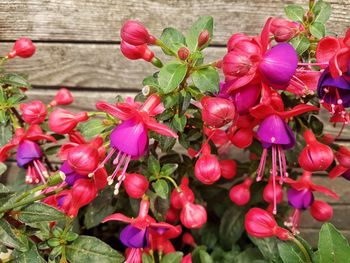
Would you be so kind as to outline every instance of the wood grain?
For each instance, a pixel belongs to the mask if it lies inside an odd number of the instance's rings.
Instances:
[[[268,16],[283,16],[283,6],[289,3],[297,3],[306,5],[307,1],[299,0],[286,0],[282,1],[274,0],[257,0],[251,1],[229,0],[148,0],[144,1],[132,0],[127,1],[117,0],[5,0],[0,2],[0,40],[13,40],[23,36],[42,41],[75,41],[94,42],[119,41],[119,31],[124,21],[128,19],[137,19],[143,22],[149,29],[152,34],[159,36],[163,28],[170,26],[185,31],[196,18],[201,15],[213,15],[215,23],[215,31],[213,43],[221,45],[225,44],[231,34],[235,32],[244,32],[250,34],[258,34]],[[349,14],[350,10],[349,0],[337,1],[327,1],[332,4],[333,12],[329,25],[329,30],[339,33],[344,33],[350,22]]]

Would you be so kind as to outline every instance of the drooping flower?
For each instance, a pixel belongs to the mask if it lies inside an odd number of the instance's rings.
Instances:
[[[89,119],[87,112],[82,112],[75,114],[63,109],[57,109],[51,113],[49,117],[49,128],[56,133],[61,134],[66,134],[72,131],[80,122],[83,122]]]
[[[48,172],[46,168],[42,163],[43,153],[37,141],[44,140],[55,142],[55,138],[49,135],[45,135],[39,125],[34,124],[28,127],[26,131],[22,128],[17,128],[14,136],[9,143],[0,148],[0,161],[5,161],[11,154],[11,150],[18,146],[17,151],[16,158],[18,166],[27,169],[26,178],[26,183],[33,183],[46,182],[46,178],[49,176]]]
[[[251,208],[248,212],[245,217],[245,228],[248,234],[255,237],[262,238],[272,237],[275,236],[282,240],[287,240],[291,238],[292,234],[286,229],[282,228],[278,226],[276,221],[272,214],[260,208]]]
[[[110,145],[112,149],[99,167],[103,167],[106,162],[117,152],[117,155],[112,163],[117,166],[112,174],[108,179],[109,183],[112,184],[114,179],[121,170],[121,172],[118,178],[118,182],[115,187],[115,194],[119,194],[119,187],[125,178],[125,174],[129,163],[132,158],[137,159],[144,155],[148,147],[148,136],[147,131],[150,130],[154,131],[162,135],[177,138],[177,134],[165,125],[157,122],[153,116],[165,111],[159,96],[153,94],[142,104],[134,101],[130,98],[125,102],[112,105],[105,102],[97,102],[96,106],[98,110],[102,110],[123,121],[111,132],[110,137],[111,142]]]
[[[120,221],[128,224],[121,232],[119,236],[120,240],[124,245],[132,250],[138,249],[145,248],[150,246],[150,231],[154,231],[161,235],[165,235],[179,232],[179,228],[164,222],[157,223],[155,219],[148,215],[149,207],[150,205],[148,199],[144,199],[140,202],[140,206],[138,216],[135,218],[130,218],[120,213],[113,214],[103,219],[103,223],[113,220]]]
[[[173,239],[178,237],[181,234],[182,230],[180,225],[178,225],[173,228],[169,229],[169,231],[165,231],[155,230],[151,228],[149,230],[149,238],[150,248],[154,251],[156,251],[161,254],[167,254],[172,253],[176,251],[174,247],[169,239]]]
[[[45,120],[47,113],[46,107],[43,102],[39,101],[40,100],[36,100],[30,102],[26,104],[20,104],[20,110],[22,113],[22,118],[26,123],[31,124],[39,124],[43,122]]]
[[[28,58],[32,56],[35,53],[36,49],[36,48],[32,41],[28,38],[19,38],[15,43],[11,52],[8,53],[7,56],[10,60],[11,59],[17,56],[21,57],[22,58]]]

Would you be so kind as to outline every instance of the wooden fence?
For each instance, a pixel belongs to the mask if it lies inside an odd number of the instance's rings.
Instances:
[[[98,99],[112,100],[118,94],[133,94],[141,89],[142,78],[153,71],[145,62],[126,60],[119,51],[120,38],[118,33],[124,20],[133,18],[144,22],[154,35],[160,35],[162,29],[171,26],[183,31],[200,15],[212,15],[215,22],[213,44],[208,49],[208,62],[220,58],[226,53],[225,44],[230,35],[235,32],[244,32],[250,34],[258,34],[268,16],[282,16],[284,4],[295,3],[307,3],[307,1],[247,0],[150,0],[143,1],[133,0],[126,1],[112,0],[4,0],[0,2],[0,54],[6,54],[16,39],[23,36],[31,38],[36,43],[37,53],[30,59],[16,59],[8,63],[8,70],[28,73],[34,88],[29,93],[31,99],[37,98],[48,101],[62,85],[71,89],[76,99],[75,104],[70,108],[76,110],[90,110],[94,108],[94,102]],[[350,183],[340,178],[331,182],[325,180],[320,176],[314,180],[321,184],[326,184],[341,195],[341,200],[335,203],[330,199],[334,206],[334,217],[333,222],[350,239]],[[350,0],[329,1],[334,9],[329,24],[329,30],[342,35],[350,24]],[[315,245],[320,224],[305,213],[302,234]],[[341,140],[346,144],[350,130],[347,126]],[[339,130],[328,125],[325,130],[335,133]],[[11,166],[10,172],[17,169]]]

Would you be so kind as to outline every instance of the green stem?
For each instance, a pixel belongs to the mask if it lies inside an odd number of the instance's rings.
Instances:
[[[44,189],[48,187],[48,185],[46,184],[42,184],[44,185],[40,185],[26,192],[24,192],[21,196],[20,195],[16,201],[16,203],[22,200],[28,196],[35,193],[36,192]]]
[[[174,179],[168,176],[160,176],[157,178],[162,179],[162,178],[166,179],[171,182],[177,191],[180,191],[180,189],[178,185],[177,184]]]
[[[88,116],[91,117],[100,115],[101,116],[107,117],[107,113],[103,112],[88,112]]]
[[[214,67],[215,66],[217,62],[212,62],[212,63],[201,65],[193,68],[192,71],[194,71],[210,67]]]
[[[176,57],[177,57],[177,54],[164,44],[165,43],[160,40],[158,38],[155,43],[155,44],[159,46],[165,51],[171,54]]]
[[[36,201],[41,200],[45,198],[58,193],[65,189],[65,187],[60,187],[62,188],[58,188],[48,193],[43,194],[33,197],[29,199],[23,200],[19,202],[17,202],[11,205],[0,208],[0,213],[2,213],[13,209],[18,207],[27,205],[35,202]]]
[[[65,237],[65,236],[71,227],[74,220],[73,218],[69,217],[67,217],[67,219],[65,227],[63,231],[62,236]]]
[[[312,261],[309,254],[306,249],[303,245],[297,238],[293,237],[294,238],[290,239],[295,245],[297,245],[304,255],[307,263],[312,263]]]
[[[14,130],[16,130],[16,129],[21,127],[17,119],[13,113],[11,112],[9,112],[10,117]]]
[[[8,58],[6,55],[4,58],[3,56],[0,60],[0,66],[8,60]]]

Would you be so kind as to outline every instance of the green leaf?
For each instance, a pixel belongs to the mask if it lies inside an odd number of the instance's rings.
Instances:
[[[34,243],[30,242],[30,246],[29,250],[25,251],[26,252],[21,252],[17,250],[14,250],[12,254],[13,257],[15,262],[18,263],[42,263],[46,262],[40,255],[36,246]]]
[[[293,4],[291,5],[287,5],[284,9],[287,17],[292,20],[295,21],[299,22],[303,22],[303,19],[305,11],[302,6],[298,5],[293,5]]]
[[[208,92],[215,93],[219,92],[219,84],[220,80],[219,75],[217,71],[214,67],[209,67],[198,70],[197,70],[191,74],[192,79],[195,86],[202,92]]]
[[[320,263],[326,263],[349,262],[350,256],[350,246],[345,238],[333,225],[329,223],[325,223],[322,227],[319,234],[318,250],[320,258]]]
[[[178,166],[179,165],[174,163],[172,164],[166,164],[162,166],[160,174],[163,176],[170,176],[177,170]]]
[[[154,156],[150,155],[148,159],[148,170],[150,173],[150,174],[154,175],[158,175],[160,171],[160,164],[159,162]]]
[[[185,45],[185,38],[183,34],[174,28],[170,27],[164,29],[160,37],[160,40],[167,46],[176,54],[178,50],[178,44],[182,44]],[[163,49],[164,53],[169,55],[173,55],[171,53],[167,52]]]
[[[0,220],[0,242],[8,247],[16,249],[23,251],[27,250],[27,241],[26,243],[24,239],[19,238],[20,234],[17,230],[12,228],[10,224],[6,221],[4,220]]]
[[[201,246],[197,246],[193,252],[192,253],[192,262],[195,263],[213,263],[213,260],[206,250],[205,247]]]
[[[8,143],[9,141],[12,137],[12,130],[10,126],[8,125],[0,125],[0,147],[1,147]]]
[[[86,121],[87,122],[80,123],[78,128],[82,135],[88,139],[88,140],[102,133],[106,127],[101,119],[93,119]]]
[[[323,123],[315,116],[313,114],[310,118],[310,119],[309,123],[310,127],[315,135],[321,135],[323,131],[323,125],[324,127]]]
[[[239,254],[235,259],[235,263],[249,263],[257,261],[255,260],[263,259],[262,255],[261,254],[257,248],[249,247],[248,248]]]
[[[324,37],[326,32],[324,24],[323,24],[319,22],[315,22],[310,25],[310,31],[313,36],[319,39],[320,39]]]
[[[279,254],[281,258],[284,263],[302,263],[307,262],[305,257],[301,250],[294,244],[290,242],[282,242],[278,243],[278,248]]]
[[[32,204],[27,206],[20,211],[19,216],[19,220],[25,223],[47,222],[49,222],[63,220],[66,218],[65,214],[50,206],[43,203],[34,203]]]
[[[159,86],[158,79],[153,75],[147,77],[143,80],[142,85],[144,86],[148,86],[146,85],[153,87],[159,88]]]
[[[168,197],[169,191],[169,186],[167,182],[165,180],[161,179],[153,183],[152,184],[153,187],[158,196],[159,196],[164,199],[166,199]]]
[[[208,30],[211,38],[213,35],[213,18],[210,16],[201,16],[198,20],[194,22],[189,31],[189,32],[186,37],[186,42],[188,47],[191,52],[193,52],[197,49],[198,43],[198,38],[201,32],[205,30]]]
[[[185,115],[182,115],[181,117],[177,114],[176,113],[173,119],[172,123],[174,126],[179,132],[183,132],[187,121],[187,119]]]
[[[329,18],[331,14],[331,5],[328,3],[321,0],[318,0],[314,6],[313,10],[315,17],[315,22],[326,23]]]
[[[154,262],[151,256],[145,253],[143,253],[142,256],[142,263],[153,263]]]
[[[309,39],[304,36],[301,36],[293,38],[290,42],[292,44],[299,56],[303,54],[309,48],[310,44],[310,43]]]
[[[0,175],[4,174],[6,172],[7,168],[6,164],[1,162],[0,163]],[[0,193],[4,192],[2,190],[4,186],[5,185],[0,184]]]
[[[278,261],[278,263],[282,262],[282,260],[279,255],[277,244],[278,242],[276,238],[257,238],[250,236],[249,237],[251,240],[258,248],[266,260],[271,261],[277,263]]]
[[[58,153],[61,147],[61,145],[54,145],[52,146],[51,146],[45,149],[45,154],[48,155],[54,155]]]
[[[186,75],[187,69],[187,65],[185,64],[180,63],[182,62],[171,61],[163,66],[160,71],[159,74],[159,82],[161,91],[165,94],[172,92],[172,91],[178,87],[185,77]]]
[[[233,246],[232,245],[236,243],[241,236],[244,231],[244,223],[245,209],[235,206],[233,206],[228,209],[225,212],[222,217],[220,224],[219,233],[220,243],[225,249],[229,249]]]
[[[124,262],[124,257],[120,253],[113,249],[107,244],[100,240],[94,237],[86,236],[79,236],[72,244],[66,246],[66,252],[67,258],[70,263],[95,262],[102,263],[120,263]]]
[[[159,262],[162,263],[180,263],[183,256],[183,253],[181,252],[172,252],[174,253],[170,253],[164,256],[163,257],[161,261]]]
[[[24,76],[14,73],[7,73],[1,78],[0,79],[0,83],[2,83],[10,85],[16,87],[30,87],[30,85],[26,78]]]

